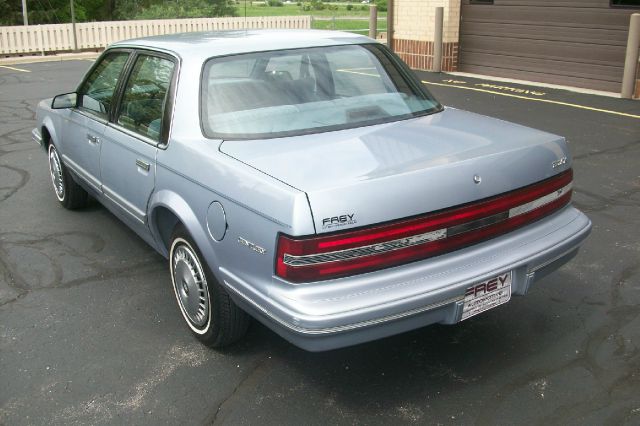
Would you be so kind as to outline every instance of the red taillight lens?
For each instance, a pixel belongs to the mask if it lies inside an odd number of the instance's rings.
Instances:
[[[572,169],[536,184],[488,199],[435,213],[393,223],[323,236],[299,237],[279,236],[276,263],[276,275],[292,282],[318,281],[372,271],[430,257],[457,249],[491,238],[532,222],[557,210],[569,203],[571,197]]]

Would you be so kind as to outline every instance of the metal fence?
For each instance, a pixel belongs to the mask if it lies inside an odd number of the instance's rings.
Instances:
[[[127,39],[147,36],[185,32],[244,29],[285,28],[311,29],[311,16],[274,16],[270,17],[199,18],[193,19],[154,20],[115,21],[80,23],[75,25],[75,32],[72,24],[61,24],[0,27],[0,54],[7,55],[54,52],[91,49],[101,49],[114,42]]]
[[[370,19],[366,17],[331,16],[329,17],[311,16],[311,28],[316,29],[337,30],[351,32],[363,35],[369,35],[369,25]],[[379,17],[376,19],[377,23],[377,38],[380,38],[380,33],[386,33],[386,29],[387,17]]]

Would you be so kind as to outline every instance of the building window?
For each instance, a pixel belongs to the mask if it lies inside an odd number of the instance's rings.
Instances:
[[[640,0],[610,0],[610,3],[611,7],[622,8],[640,8]]]

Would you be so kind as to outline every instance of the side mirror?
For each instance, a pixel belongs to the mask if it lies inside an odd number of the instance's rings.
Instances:
[[[77,106],[77,95],[74,91],[73,93],[62,94],[54,97],[51,105],[52,109],[59,109],[72,108]]]

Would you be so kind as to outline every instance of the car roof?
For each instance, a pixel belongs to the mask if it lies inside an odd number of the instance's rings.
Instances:
[[[346,32],[319,30],[279,30],[242,30],[181,33],[148,37],[121,41],[113,44],[109,48],[122,47],[128,47],[147,48],[172,52],[186,59],[204,59],[216,56],[221,56],[240,53],[338,45],[372,43],[376,42],[368,37]]]

